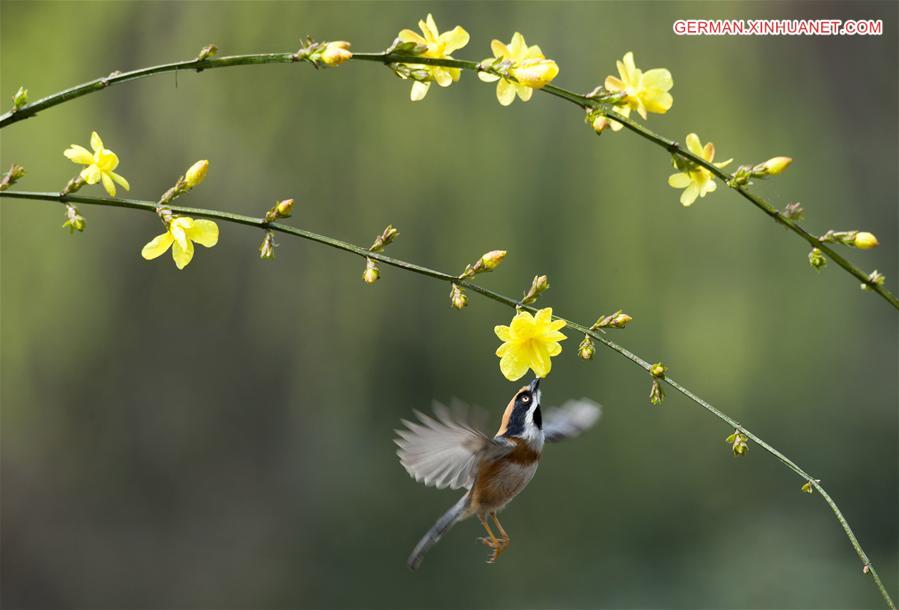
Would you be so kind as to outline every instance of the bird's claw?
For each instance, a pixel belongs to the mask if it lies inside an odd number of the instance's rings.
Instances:
[[[481,537],[476,540],[489,547],[491,551],[486,563],[490,564],[494,564],[500,555],[505,551],[509,544],[507,540],[492,539],[484,537]]]

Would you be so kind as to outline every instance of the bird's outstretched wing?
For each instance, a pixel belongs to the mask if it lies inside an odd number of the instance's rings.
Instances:
[[[395,431],[399,437],[394,441],[399,447],[397,453],[404,468],[416,480],[438,488],[470,488],[473,483],[479,459],[484,456],[497,457],[515,446],[501,439],[490,438],[471,423],[472,415],[469,409],[460,403],[452,411],[442,404],[434,403],[434,417],[415,411],[419,421],[401,420],[406,428]]]
[[[559,408],[547,410],[543,420],[544,437],[546,442],[555,442],[575,437],[594,425],[600,416],[601,408],[598,404],[587,399],[582,399],[567,402]]]

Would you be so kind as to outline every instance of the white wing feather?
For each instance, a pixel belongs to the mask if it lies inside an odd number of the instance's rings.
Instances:
[[[580,400],[570,401],[558,408],[548,410],[543,420],[543,429],[546,442],[555,442],[576,437],[594,425],[599,418],[601,413],[600,405],[585,398]]]
[[[414,479],[427,485],[439,488],[470,488],[473,483],[479,458],[495,442],[468,422],[468,413],[461,408],[454,409],[455,420],[445,405],[434,403],[435,418],[416,411],[419,422],[402,420],[407,429],[395,430],[399,437],[395,441],[399,448],[397,453],[404,468]]]

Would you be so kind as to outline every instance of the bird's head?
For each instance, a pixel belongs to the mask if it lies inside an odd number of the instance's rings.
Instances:
[[[505,410],[497,436],[516,437],[531,440],[535,439],[542,434],[542,417],[540,409],[541,395],[539,388],[541,378],[535,378],[531,383],[520,388],[512,398]]]

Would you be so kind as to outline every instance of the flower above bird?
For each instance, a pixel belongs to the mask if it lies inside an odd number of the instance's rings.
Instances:
[[[95,184],[101,181],[109,196],[115,196],[116,188],[114,183],[118,183],[126,190],[130,190],[130,185],[126,179],[113,171],[118,167],[119,160],[116,154],[110,150],[105,148],[99,135],[94,131],[91,136],[91,146],[94,152],[92,153],[80,145],[73,144],[64,151],[64,155],[75,163],[87,166],[80,173],[80,177],[88,184]]]
[[[426,48],[419,56],[437,59],[451,58],[451,53],[467,45],[469,41],[469,35],[467,31],[458,25],[451,31],[440,33],[432,15],[428,14],[426,20],[419,20],[419,27],[423,33],[421,35],[407,28],[400,31],[398,37],[403,42],[411,42]],[[415,64],[409,66],[416,71],[426,72],[428,76],[425,80],[417,80],[413,84],[411,92],[411,101],[419,101],[425,97],[430,87],[431,83],[435,81],[440,87],[447,87],[460,78],[461,70],[457,68]]]
[[[717,185],[714,177],[710,171],[687,160],[675,156],[674,161],[675,167],[683,171],[671,175],[668,180],[668,184],[673,188],[684,189],[679,201],[687,208],[699,197],[703,197],[708,193],[716,191]],[[715,146],[710,142],[703,146],[696,133],[687,134],[686,141],[687,147],[692,153],[719,168],[727,166],[733,159],[713,164],[715,153]]]
[[[483,82],[494,82],[499,80],[496,91],[497,99],[501,105],[508,106],[514,101],[516,94],[523,101],[528,101],[531,97],[534,89],[542,88],[550,82],[558,75],[559,69],[555,61],[546,59],[539,46],[535,45],[529,47],[520,33],[515,32],[508,46],[495,38],[490,45],[495,57],[486,59],[482,62],[481,66],[495,66],[509,74],[510,79],[491,72],[481,71],[477,74]]]
[[[652,69],[645,72],[636,67],[633,52],[627,52],[621,61],[617,61],[619,77],[607,76],[604,87],[610,92],[623,94],[621,101],[616,104],[614,112],[625,117],[630,115],[631,110],[636,110],[643,119],[647,119],[647,112],[660,113],[665,113],[672,107],[673,99],[669,92],[673,85],[673,80],[669,70],[662,68]],[[611,120],[611,127],[616,131],[622,128],[622,124]]]
[[[552,308],[539,309],[535,316],[526,311],[519,311],[514,317],[509,326],[499,325],[495,326],[495,334],[504,343],[495,351],[500,360],[500,369],[504,376],[511,381],[519,380],[530,368],[539,377],[546,377],[551,369],[551,358],[557,355],[563,350],[559,342],[568,338],[559,330],[567,324],[562,320],[552,320]]]
[[[166,232],[156,237],[144,246],[141,253],[144,259],[151,260],[163,255],[171,246],[174,261],[178,269],[182,269],[190,263],[194,254],[193,242],[198,243],[208,248],[216,245],[219,235],[219,229],[215,222],[203,219],[196,220],[185,216],[171,218]]]

